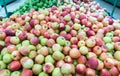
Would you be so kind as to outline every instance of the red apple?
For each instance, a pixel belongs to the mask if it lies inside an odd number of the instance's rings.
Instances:
[[[33,74],[32,70],[27,69],[23,69],[21,75],[22,76],[33,76]]]
[[[16,71],[20,69],[21,65],[19,61],[12,61],[8,66],[11,71]]]
[[[78,64],[75,69],[77,73],[82,74],[84,74],[86,71],[86,66],[83,64]]]

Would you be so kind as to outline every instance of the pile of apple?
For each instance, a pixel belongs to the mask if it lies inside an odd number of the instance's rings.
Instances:
[[[81,2],[80,5],[69,4],[57,7],[55,6],[45,9],[41,9],[38,11],[32,10],[28,13],[18,16],[20,15],[13,15],[5,22],[0,23],[0,76],[120,76],[120,20],[115,20],[108,16],[104,9],[100,7],[100,5],[93,1],[88,3]]]

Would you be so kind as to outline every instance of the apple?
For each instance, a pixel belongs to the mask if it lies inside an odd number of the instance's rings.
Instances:
[[[102,69],[100,73],[100,76],[111,76],[110,72],[106,69]]]
[[[3,55],[3,62],[6,63],[10,63],[12,60],[11,54],[7,54],[9,53]]]
[[[47,38],[43,38],[40,40],[40,44],[44,46],[44,44],[45,46],[48,39]]]
[[[68,63],[64,63],[61,67],[61,72],[64,74],[71,74],[72,72],[72,68],[71,64]]]
[[[65,56],[64,61],[67,63],[72,63],[73,61],[71,57],[69,56]]]
[[[6,47],[8,48],[7,49],[9,53],[11,53],[16,50],[17,50],[16,46],[14,45],[10,45]]]
[[[92,68],[87,68],[86,71],[85,75],[88,76],[96,76],[95,70],[91,69]]]
[[[21,41],[20,40],[18,37],[14,36],[13,35],[10,39],[10,42],[13,44],[17,44]]]
[[[84,74],[86,71],[86,66],[83,64],[77,64],[76,69],[75,67],[76,72],[80,74]]]
[[[22,46],[19,50],[22,55],[26,55],[29,54],[30,50],[27,46]]]
[[[56,22],[54,22],[51,27],[54,29],[58,29],[59,28],[59,24]]]
[[[38,64],[34,64],[32,68],[33,74],[38,75],[42,70],[42,65]]]
[[[87,60],[85,56],[81,55],[77,60],[78,63],[81,64],[85,64]]]
[[[87,57],[87,59],[94,58],[98,57],[97,56],[96,54],[92,52],[88,52]]]
[[[11,74],[10,70],[6,69],[2,69],[1,71],[0,69],[0,75],[3,76],[10,76]]]
[[[93,49],[93,51],[96,55],[100,55],[102,52],[102,50],[100,46],[95,46]]]
[[[2,31],[0,31],[0,40],[4,40],[6,36],[6,33]]]
[[[78,49],[76,48],[72,48],[69,53],[69,56],[72,58],[79,58],[81,55]]]
[[[19,39],[23,41],[23,40],[27,39],[27,34],[24,32],[23,32],[18,35]]]
[[[120,51],[116,51],[114,54],[114,58],[118,60],[120,60]]]
[[[45,58],[45,61],[46,63],[49,62],[53,64],[55,63],[55,61],[52,57],[51,55],[47,55]]]
[[[87,62],[87,66],[90,68],[95,69],[98,67],[98,60],[95,58],[90,58]]]
[[[55,67],[52,73],[52,76],[58,76],[56,75],[60,76],[64,76],[63,75],[61,72],[60,68],[56,67],[56,69]]]
[[[21,55],[20,51],[13,51],[11,54],[12,59],[15,60],[20,60],[21,59]]]
[[[71,37],[70,42],[73,44],[77,44],[78,42],[78,41],[77,37]]]
[[[54,39],[48,39],[48,41],[46,43],[47,46],[50,47],[54,45],[55,43]]]
[[[40,72],[38,76],[50,76],[48,74],[44,72]]]
[[[113,59],[109,58],[107,58],[104,60],[104,64],[106,68],[110,68],[114,67],[115,64]]]
[[[43,66],[43,71],[47,73],[51,73],[54,69],[54,65],[51,63],[45,63]]]
[[[35,57],[35,62],[39,64],[42,64],[44,61],[44,56],[40,54]]]
[[[112,67],[110,70],[111,75],[114,76],[119,76],[119,71],[116,67]]]
[[[94,39],[89,38],[89,39],[86,40],[86,43],[87,47],[91,47],[90,48],[95,46],[96,42]]]
[[[52,50],[55,51],[62,51],[62,46],[59,45],[61,44],[55,44],[52,46]]]
[[[89,54],[88,53],[88,48],[85,46],[81,46],[79,49],[80,53],[83,55]]]
[[[21,64],[23,68],[28,69],[32,68],[34,63],[33,60],[28,57],[22,57],[20,61]]]
[[[56,39],[56,41],[57,43],[63,46],[63,44],[64,46],[66,41],[64,37],[60,36]]]
[[[19,61],[12,61],[8,66],[8,68],[12,71],[16,71],[20,69],[21,67],[21,65]]]
[[[39,43],[39,39],[36,37],[34,37],[30,39],[30,43],[33,45],[37,45]]]
[[[21,72],[19,71],[15,71],[11,73],[11,76],[21,76]]]
[[[28,69],[23,69],[21,73],[21,76],[33,76],[33,74],[32,70]]]
[[[6,68],[6,64],[2,61],[0,61],[0,67],[1,65],[0,70],[1,70]]]
[[[35,51],[30,51],[29,56],[29,58],[33,59],[37,56],[37,52]]]
[[[63,60],[64,58],[64,54],[61,54],[63,53],[59,51],[55,51],[52,56],[55,60]]]
[[[6,36],[15,36],[15,30],[6,29],[5,32]]]
[[[103,39],[105,43],[111,43],[112,41],[113,40],[109,37],[104,37]]]
[[[38,50],[38,53],[44,55],[42,56],[47,56],[49,54],[49,50],[48,47],[44,46],[42,47]]]

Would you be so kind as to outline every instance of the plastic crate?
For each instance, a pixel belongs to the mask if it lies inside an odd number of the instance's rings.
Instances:
[[[15,0],[5,0],[5,3],[8,4],[14,1],[17,1]],[[3,0],[0,0],[0,5],[3,6],[4,4]]]
[[[115,0],[103,0],[112,4],[114,4]],[[120,0],[118,0],[117,5],[119,8],[120,6]]]

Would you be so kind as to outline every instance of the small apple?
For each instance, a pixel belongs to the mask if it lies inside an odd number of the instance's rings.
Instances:
[[[38,76],[50,76],[45,72],[40,72]]]
[[[19,50],[22,55],[26,55],[29,54],[30,50],[27,46],[22,46]]]
[[[0,69],[0,76],[10,76],[11,74],[10,70],[6,69],[2,69],[1,71]]]
[[[13,35],[10,39],[10,42],[13,44],[17,44],[21,41],[20,40],[18,37],[14,36]]]
[[[22,57],[20,61],[21,64],[23,68],[27,69],[32,68],[34,63],[33,60],[27,57]]]
[[[43,66],[43,71],[47,73],[51,73],[54,69],[54,65],[51,63],[45,63]]]
[[[2,61],[0,61],[0,67],[1,65],[0,70],[1,70],[6,68],[6,64]]]
[[[120,60],[120,51],[116,51],[114,54],[114,58],[118,60]]]
[[[3,62],[6,63],[10,63],[12,60],[11,54],[6,54],[4,55],[3,56]]]
[[[88,53],[88,48],[85,46],[81,46],[79,49],[80,53],[83,55],[89,54]]]
[[[83,64],[78,64],[75,69],[77,73],[82,74],[84,74],[86,71],[86,66]]]
[[[11,54],[12,59],[15,60],[20,60],[21,58],[21,53],[18,51],[13,51]]]
[[[52,57],[51,55],[47,55],[45,58],[45,61],[46,63],[49,62],[53,64],[55,63],[55,61]]]
[[[57,43],[63,46],[63,44],[64,46],[66,41],[64,37],[60,36],[59,36],[56,41]]]
[[[19,61],[12,61],[8,66],[8,68],[12,71],[16,71],[20,69],[21,65]]]
[[[95,58],[90,58],[87,62],[87,66],[93,69],[96,69],[98,66],[98,60]]]
[[[33,73],[36,75],[38,75],[42,70],[42,65],[38,64],[34,64],[32,68]]]
[[[23,69],[21,73],[21,76],[33,76],[33,74],[32,70],[27,69]]]
[[[81,54],[80,53],[78,49],[76,48],[72,48],[69,53],[70,57],[73,58],[79,58]]]
[[[63,60],[64,58],[64,54],[59,51],[55,51],[52,56],[55,60]]]
[[[11,74],[11,76],[21,76],[21,75],[20,71],[13,71]]]
[[[35,58],[35,62],[39,64],[42,64],[44,61],[44,56],[40,54],[38,54]]]
[[[52,73],[52,76],[58,76],[56,75],[60,76],[64,76],[63,75],[61,72],[60,68],[57,67],[56,69],[55,67]]]

